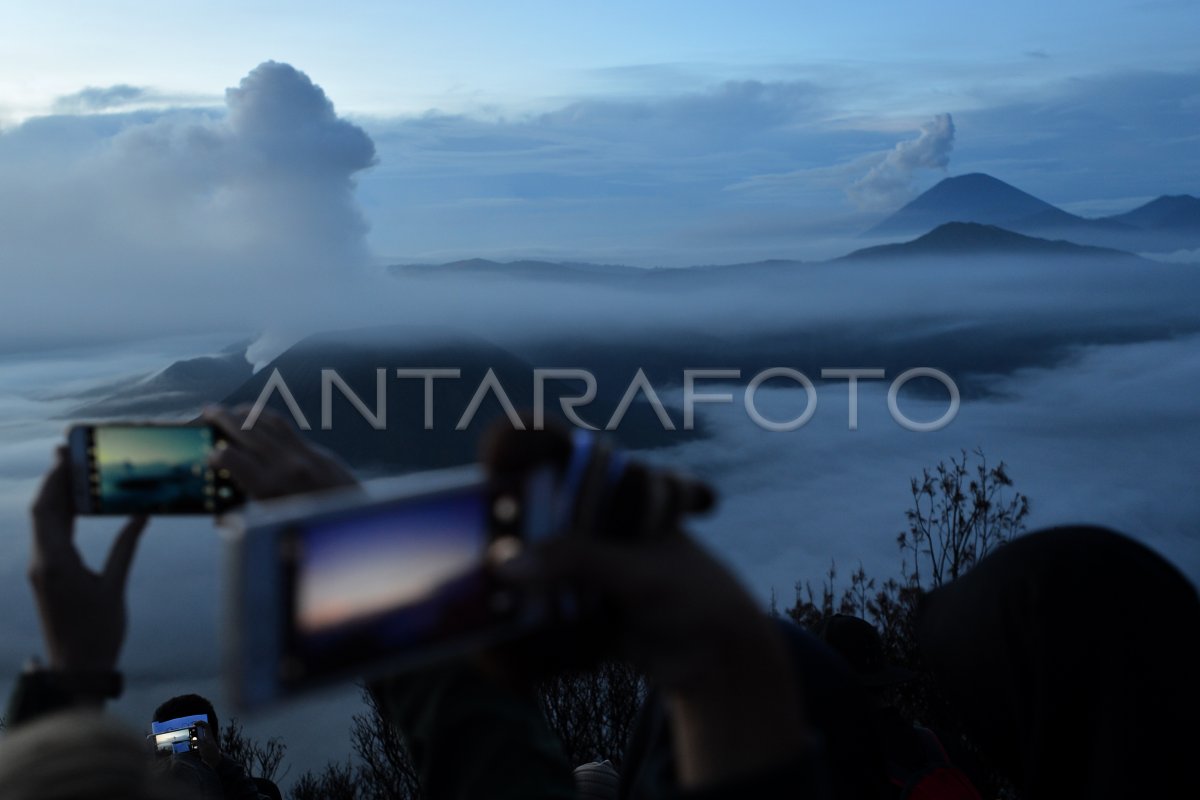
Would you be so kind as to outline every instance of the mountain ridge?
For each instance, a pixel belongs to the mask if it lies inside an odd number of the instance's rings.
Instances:
[[[939,225],[915,238],[857,249],[839,257],[818,261],[803,261],[796,259],[767,259],[762,261],[675,268],[651,268],[623,267],[604,274],[586,273],[583,278],[591,280],[636,279],[639,286],[650,288],[659,281],[703,276],[712,279],[725,275],[742,276],[783,272],[815,265],[891,257],[896,258],[1007,254],[1146,260],[1123,249],[1083,244],[1064,239],[1051,239],[1018,232],[1000,226],[969,222],[951,222]],[[497,262],[484,259],[471,259],[440,265],[419,265],[419,275],[426,276],[461,274],[464,264],[470,270],[485,269],[489,275],[498,278],[535,278],[550,277],[556,280],[578,280],[577,262]],[[399,276],[409,274],[407,269],[392,269],[391,274]],[[538,264],[537,274],[529,274],[528,263]]]
[[[1040,255],[1060,257],[1145,260],[1135,254],[1122,250],[1079,244],[1064,240],[1051,240],[1018,233],[998,226],[967,222],[951,222],[942,225],[910,241],[880,245],[860,249],[834,260],[834,262],[878,259],[882,257],[903,258],[924,257],[928,258],[958,255]]]
[[[1163,252],[1200,246],[1200,199],[1189,195],[1162,195],[1125,213],[1091,218],[1073,214],[986,173],[970,173],[944,179],[865,232],[863,236],[872,237],[916,234],[950,222],[968,222],[998,226],[1023,234],[1051,239],[1063,239],[1080,244],[1135,251]]]

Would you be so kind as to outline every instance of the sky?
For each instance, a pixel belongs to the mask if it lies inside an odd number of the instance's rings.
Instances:
[[[808,2],[628,2],[450,2],[439,4],[183,1],[165,4],[120,0],[101,5],[77,1],[48,4],[18,0],[6,4],[6,26],[0,37],[0,68],[12,78],[3,93],[3,104],[19,113],[33,113],[86,85],[149,84],[173,94],[215,97],[252,65],[269,58],[287,61],[316,75],[349,113],[387,115],[491,105],[530,107],[608,85],[652,91],[635,70],[656,65],[676,67],[675,77],[657,76],[658,88],[693,87],[724,71],[857,65],[873,76],[877,98],[888,94],[886,77],[898,67],[916,72],[954,63],[927,92],[953,92],[979,80],[996,81],[995,65],[1030,59],[1051,62],[1040,74],[1132,68],[1169,69],[1193,59],[1188,22],[1196,20],[1194,3],[1105,0],[1049,4],[1026,0],[972,5],[969,16],[961,4],[945,0],[897,5],[878,0],[842,5]]]
[[[102,467],[129,462],[142,465],[155,464],[181,465],[200,461],[206,456],[210,446],[211,433],[206,428],[151,428],[147,429],[111,427],[96,430],[96,463]]]
[[[304,633],[321,633],[342,623],[359,621],[380,612],[413,605],[431,594],[444,582],[477,564],[485,544],[485,511],[481,492],[445,501],[424,503],[356,519],[342,520],[304,532],[301,564],[298,569],[296,602],[298,625]],[[395,535],[398,527],[406,533],[402,536]]]
[[[38,3],[8,2],[0,46],[0,212],[0,232],[14,261],[41,275],[78,269],[130,272],[142,283],[167,260],[191,275],[215,261],[244,263],[250,239],[255,263],[302,274],[317,261],[345,266],[484,257],[503,260],[530,257],[671,266],[777,258],[825,258],[852,250],[871,223],[945,176],[983,170],[1081,214],[1119,213],[1163,193],[1199,192],[1200,69],[1191,34],[1200,27],[1200,6],[1189,2],[1097,2],[956,4],[676,3],[244,3]],[[245,80],[257,93],[241,97],[242,116],[260,114],[258,129],[239,123],[237,87]],[[245,168],[269,151],[272,163],[251,182]],[[296,70],[267,77],[255,69],[269,60]],[[310,88],[325,97],[305,107]]]

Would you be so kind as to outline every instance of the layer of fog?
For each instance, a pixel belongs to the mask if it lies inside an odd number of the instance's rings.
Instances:
[[[934,433],[914,433],[899,426],[888,413],[885,382],[860,383],[859,430],[849,431],[846,384],[820,389],[817,410],[809,424],[792,433],[770,433],[750,424],[735,390],[735,406],[716,406],[705,415],[715,433],[711,439],[686,444],[660,457],[683,462],[721,487],[725,500],[719,513],[696,528],[765,598],[772,588],[788,603],[796,580],[810,580],[819,585],[821,570],[836,560],[843,579],[861,561],[872,576],[898,577],[900,556],[894,537],[907,527],[904,513],[912,504],[909,479],[949,458],[980,447],[992,465],[1004,460],[1017,489],[1031,498],[1030,528],[1076,523],[1103,525],[1127,532],[1167,556],[1194,581],[1200,582],[1200,498],[1194,490],[1194,476],[1200,472],[1200,452],[1184,443],[1200,441],[1200,422],[1193,399],[1200,388],[1200,336],[1171,341],[1085,348],[1073,363],[1048,369],[1027,369],[996,380],[996,395],[964,404],[954,423]],[[758,404],[768,417],[787,420],[805,409],[802,390],[764,394]],[[937,419],[948,407],[944,397],[902,401],[902,411],[916,419]]]

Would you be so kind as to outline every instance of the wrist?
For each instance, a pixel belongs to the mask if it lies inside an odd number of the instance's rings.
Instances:
[[[810,749],[814,739],[803,718],[797,674],[785,642],[771,624],[766,631],[745,630],[721,642],[721,649],[707,671],[665,692],[681,785],[689,788],[710,785],[738,775],[792,761]]]

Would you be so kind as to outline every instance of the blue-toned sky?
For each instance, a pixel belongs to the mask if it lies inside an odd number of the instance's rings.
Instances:
[[[122,252],[129,260],[203,260],[246,242],[286,260],[317,251],[328,260],[368,256],[375,261],[536,256],[664,265],[839,254],[873,220],[947,174],[984,170],[1082,214],[1120,211],[1162,193],[1196,192],[1200,156],[1200,62],[1194,52],[1200,5],[1192,2],[1017,2],[1000,3],[596,2],[562,3],[248,3],[214,2],[7,3],[0,45],[0,174],[6,178],[0,208],[16,208],[4,237],[33,239],[15,252],[35,250],[48,225],[71,225],[94,202],[121,219],[81,227],[74,237],[94,261]],[[294,66],[322,88],[340,116],[369,135],[375,151],[324,134],[290,149],[275,167],[293,184],[283,194],[238,178],[239,147],[220,154],[181,119],[229,114],[225,90],[271,59]],[[304,92],[277,80],[258,107],[279,142],[306,125]],[[139,127],[143,141],[122,150]],[[357,187],[330,201],[352,179]]]

